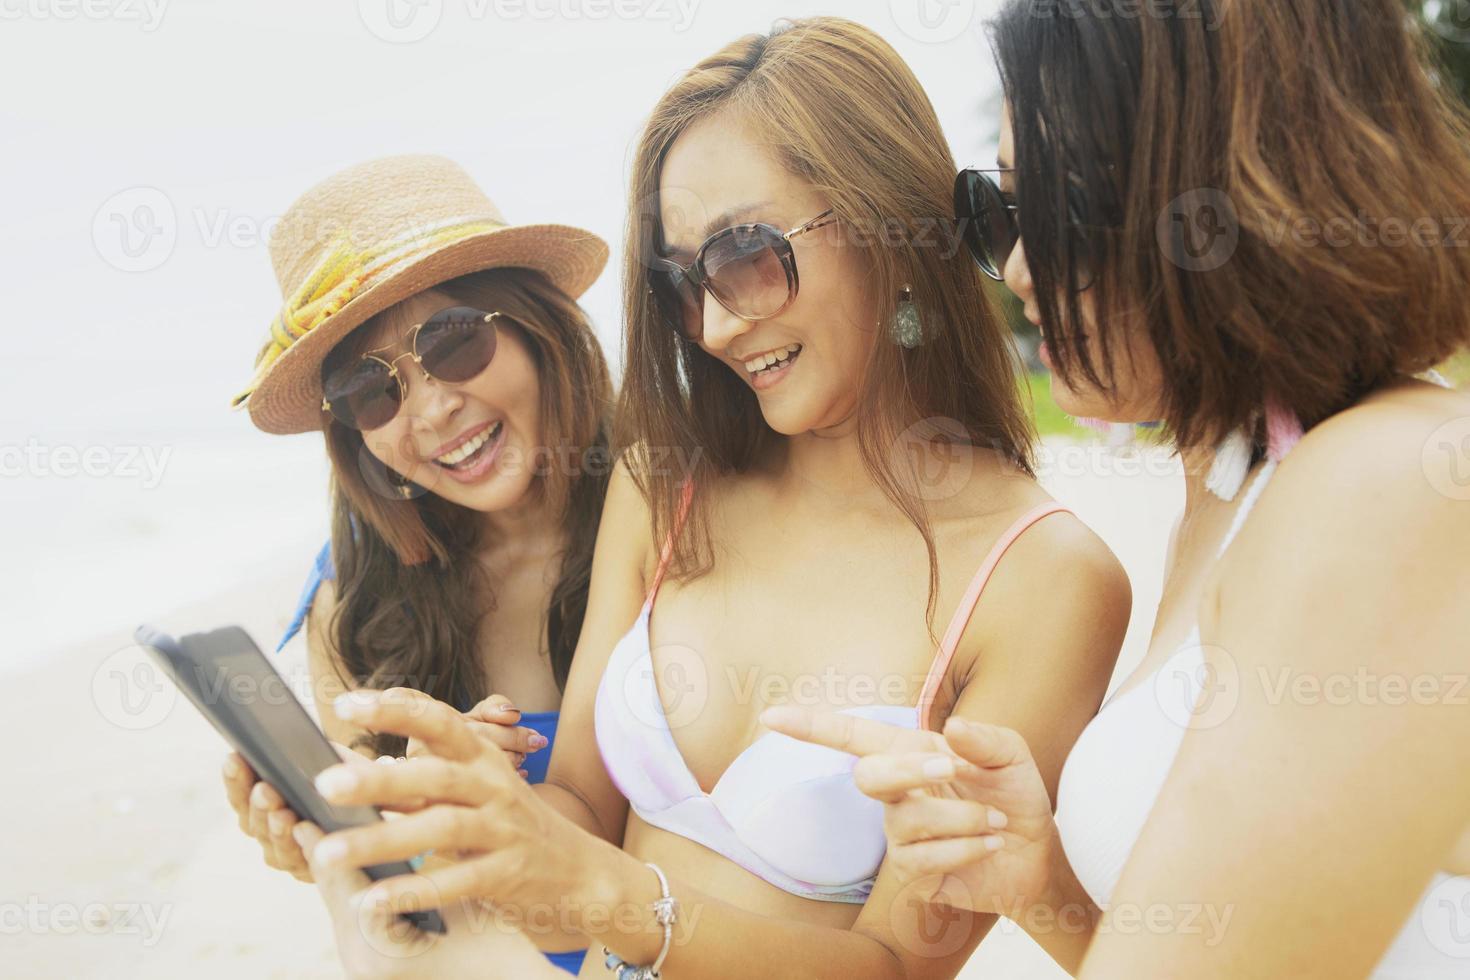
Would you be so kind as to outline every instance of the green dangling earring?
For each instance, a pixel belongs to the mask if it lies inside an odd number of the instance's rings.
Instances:
[[[894,342],[911,350],[924,342],[923,329],[919,309],[912,297],[912,287],[906,284],[900,291],[900,296],[890,328],[890,335]]]

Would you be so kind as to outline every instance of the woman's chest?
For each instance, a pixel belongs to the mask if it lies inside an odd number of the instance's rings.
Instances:
[[[757,718],[766,706],[793,704],[824,711],[879,705],[909,707],[917,704],[934,659],[935,644],[925,620],[927,573],[921,568],[884,572],[873,565],[828,560],[806,571],[762,570],[732,559],[719,572],[688,583],[664,583],[647,622],[648,656],[645,666],[675,742],[698,785],[708,792],[742,751],[765,733]]]
[[[559,708],[560,694],[553,677],[547,632],[547,612],[555,587],[548,574],[523,573],[504,577],[482,599],[484,612],[476,628],[475,649],[486,680],[486,691],[506,696],[523,711],[550,711]]]

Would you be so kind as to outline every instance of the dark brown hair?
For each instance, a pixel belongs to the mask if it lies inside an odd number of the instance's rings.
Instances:
[[[477,650],[477,625],[494,604],[493,586],[474,557],[484,524],[479,514],[430,493],[403,500],[392,492],[382,464],[369,454],[360,433],[332,419],[323,429],[332,465],[332,554],[336,568],[337,604],[330,628],[344,672],[355,687],[411,686],[464,710],[489,694]],[[611,464],[608,448],[611,383],[603,353],[581,309],[539,273],[517,268],[481,271],[433,287],[459,304],[505,312],[517,322],[535,363],[540,381],[542,441],[545,447],[577,447],[576,466],[551,465],[538,472],[529,492],[546,494],[550,513],[560,515],[566,542],[560,574],[546,613],[545,637],[557,686],[565,685],[586,608],[592,553]],[[333,349],[324,370],[342,356],[357,356],[381,324],[381,315],[363,324]],[[395,754],[402,739],[379,735],[376,750]]]
[[[1262,442],[1259,413],[1270,401],[1292,411],[1308,430],[1383,384],[1440,363],[1470,338],[1470,231],[1470,131],[1459,103],[1439,81],[1401,0],[1215,0],[1108,11],[1109,4],[1012,0],[992,26],[994,48],[1012,114],[1019,220],[1038,305],[1058,372],[1107,390],[1130,340],[1150,342],[1164,368],[1163,417],[1177,445],[1207,445],[1252,422]],[[1077,287],[1093,275],[1098,339],[1086,345]],[[1223,233],[1211,254],[1198,232]],[[1417,220],[1433,226],[1421,241],[1411,230]]]
[[[832,204],[845,233],[868,231],[849,246],[862,250],[881,323],[892,318],[901,286],[910,284],[924,324],[925,342],[911,349],[898,346],[880,329],[853,338],[872,345],[872,357],[859,385],[858,438],[867,471],[923,535],[931,563],[928,619],[932,621],[938,578],[937,558],[924,504],[893,450],[905,429],[931,443],[958,442],[1000,453],[1029,474],[1032,429],[1019,397],[1011,342],[983,295],[977,271],[954,240],[952,189],[955,166],[933,108],[911,71],[889,45],[865,27],[837,18],[813,18],[780,24],[771,34],[742,37],[699,63],[660,98],[638,141],[633,169],[624,274],[626,371],[619,402],[618,445],[631,448],[630,470],[649,504],[658,541],[672,527],[679,498],[676,485],[687,469],[696,485],[753,467],[778,437],[763,419],[755,394],[726,365],[680,339],[661,321],[648,290],[648,261],[660,246],[659,191],[662,165],[669,148],[695,121],[729,112],[756,130],[784,168],[817,188]],[[679,537],[669,572],[683,579],[705,573],[713,564],[707,523],[696,494],[688,533]],[[658,464],[671,452],[686,468]]]

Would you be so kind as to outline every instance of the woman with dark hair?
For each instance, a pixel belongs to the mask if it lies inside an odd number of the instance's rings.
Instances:
[[[1121,568],[1102,542],[1036,484],[1012,347],[953,231],[950,190],[954,166],[933,108],[909,68],[874,32],[838,18],[812,18],[731,43],[684,74],[656,104],[635,150],[624,283],[627,363],[620,398],[622,456],[612,478],[596,550],[591,595],[546,784],[522,785],[500,748],[473,737],[457,713],[419,694],[347,700],[342,708],[368,729],[421,737],[436,756],[392,766],[327,769],[317,783],[330,800],[430,806],[385,824],[325,837],[304,826],[350,969],[379,972],[385,909],[450,908],[450,935],[409,937],[387,971],[433,976],[482,945],[487,955],[506,956],[507,934],[461,926],[460,898],[484,899],[517,918],[542,948],[579,937],[608,951],[583,974],[623,976],[954,977],[995,918],[962,913],[940,922],[886,873],[881,808],[854,790],[850,758],[763,730],[756,716],[769,703],[811,704],[928,731],[950,716],[1007,720],[1036,743],[1046,779],[1055,778],[1075,736],[1099,704],[1127,625],[1131,594]],[[460,855],[454,865],[380,882],[360,907],[341,902],[342,871],[430,848]],[[359,911],[376,924],[364,939]]]
[[[1007,103],[997,181],[962,173],[957,195],[982,267],[1008,283],[1043,334],[1057,402],[1071,413],[1121,422],[1162,420],[1185,465],[1187,505],[1173,536],[1153,640],[1143,661],[1080,736],[1053,795],[1025,735],[996,724],[952,724],[939,740],[868,722],[777,709],[762,720],[787,734],[866,756],[855,773],[861,789],[888,804],[889,860],[926,898],[961,909],[1008,909],[1065,968],[1081,977],[1465,977],[1470,959],[1470,710],[1466,709],[1465,602],[1470,593],[1470,497],[1462,471],[1470,441],[1470,400],[1431,372],[1470,340],[1470,126],[1429,62],[1400,0],[1236,0],[1122,17],[1101,7],[1012,0],[993,27]],[[976,833],[965,821],[987,804],[1006,812],[1006,829]],[[957,759],[958,777],[937,784],[923,770],[928,759]]]
[[[352,689],[411,688],[467,713],[478,734],[511,754],[523,777],[541,782],[586,606],[593,546],[611,466],[607,432],[613,392],[604,356],[576,300],[606,265],[607,246],[591,232],[555,225],[509,225],[459,166],[439,157],[407,156],[370,161],[335,174],[303,195],[282,218],[271,241],[272,258],[287,301],[257,362],[257,376],[239,400],[259,427],[270,433],[321,431],[332,463],[332,541],[321,552],[282,647],[306,621],[315,705],[328,738],[372,756],[402,754],[404,739],[368,732],[333,710],[333,697]],[[225,764],[225,783],[242,828],[260,842],[268,863],[310,881],[306,859],[291,834],[297,815],[233,753]],[[582,953],[569,951],[553,961],[575,973]]]

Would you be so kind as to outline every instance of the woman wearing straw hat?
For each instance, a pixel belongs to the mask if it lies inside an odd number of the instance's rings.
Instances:
[[[332,466],[332,540],[322,549],[281,647],[306,623],[313,688],[322,726],[331,739],[370,755],[402,753],[402,739],[368,733],[333,712],[332,696],[351,688],[413,687],[468,713],[479,733],[509,752],[527,779],[541,781],[557,725],[559,704],[586,607],[592,551],[609,474],[607,421],[612,392],[604,356],[576,299],[599,277],[609,250],[592,232],[556,225],[510,225],[459,165],[434,156],[399,156],[362,163],[329,177],[294,202],[271,236],[271,256],[285,301],[256,360],[255,377],[233,403],[269,434],[322,431]],[[268,863],[310,881],[306,863],[290,832],[296,815],[232,753],[225,763],[225,783],[242,828],[261,843]],[[574,973],[582,956],[576,951],[555,960]]]

